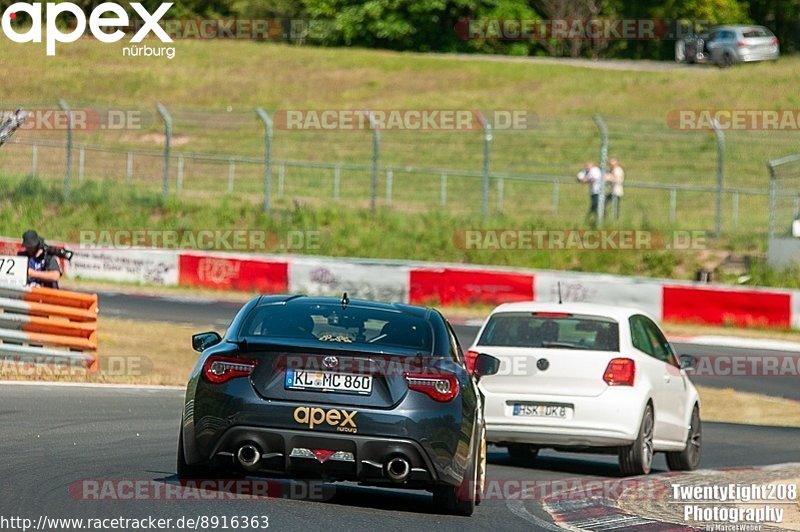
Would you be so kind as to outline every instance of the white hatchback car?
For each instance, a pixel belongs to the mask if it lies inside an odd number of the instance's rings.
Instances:
[[[627,475],[648,474],[651,468],[655,452],[665,452],[671,470],[695,470],[699,465],[702,441],[699,396],[685,372],[694,366],[696,360],[687,354],[678,359],[656,322],[640,310],[602,305],[571,303],[564,304],[523,302],[500,305],[491,313],[466,356],[468,366],[479,353],[487,353],[501,360],[501,368],[497,375],[482,378],[479,385],[485,396],[485,414],[488,441],[507,448],[514,459],[534,459],[540,448],[613,454],[618,454],[621,471]]]

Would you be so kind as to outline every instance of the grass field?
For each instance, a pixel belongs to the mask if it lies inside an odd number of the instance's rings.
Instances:
[[[149,109],[142,129],[81,131],[75,133],[75,143],[117,148],[118,152],[85,151],[83,176],[78,173],[78,153],[73,153],[73,195],[67,203],[59,200],[64,171],[64,148],[41,148],[37,153],[37,180],[25,179],[32,171],[31,141],[63,140],[64,131],[22,130],[0,150],[0,174],[4,175],[0,233],[14,235],[34,225],[50,238],[72,240],[79,229],[150,228],[180,229],[254,227],[279,233],[298,229],[323,231],[321,247],[297,252],[329,255],[437,260],[690,278],[698,267],[717,264],[728,252],[761,254],[769,215],[766,195],[723,195],[723,238],[706,240],[707,250],[638,252],[526,252],[466,251],[453,244],[453,233],[468,228],[568,229],[585,227],[586,187],[573,182],[581,161],[598,156],[599,136],[591,115],[601,113],[609,127],[610,153],[623,160],[628,180],[621,221],[610,223],[611,228],[713,230],[715,193],[640,189],[634,185],[673,184],[715,187],[715,145],[712,133],[676,131],[667,127],[666,114],[676,109],[795,109],[800,97],[792,88],[800,78],[800,57],[724,70],[711,67],[658,71],[625,72],[550,64],[347,49],[309,48],[269,43],[222,41],[180,41],[175,60],[122,57],[120,47],[85,40],[60,48],[56,58],[46,58],[41,46],[0,43],[0,67],[4,67],[4,106],[53,107],[60,97],[76,107]],[[227,155],[261,156],[264,132],[252,109],[258,105],[271,111],[291,109],[442,109],[527,110],[536,119],[527,131],[494,131],[491,171],[519,175],[522,180],[491,180],[490,220],[480,219],[481,186],[479,177],[448,175],[446,199],[441,197],[443,168],[479,173],[482,159],[481,132],[382,131],[378,192],[379,214],[368,215],[371,136],[367,131],[275,131],[274,160],[362,164],[362,169],[342,168],[338,196],[334,196],[334,168],[309,168],[275,163],[273,174],[274,215],[265,218],[258,210],[263,197],[263,166],[239,163],[232,174]],[[730,131],[726,139],[726,185],[766,192],[765,160],[797,151],[800,133]],[[160,201],[162,126],[154,112],[155,101],[168,105],[175,119],[169,201]],[[757,271],[753,281],[775,285],[795,285],[794,276]],[[152,155],[134,155],[130,180],[126,180],[126,150],[151,150]],[[184,177],[179,195],[176,180],[177,154],[184,155]],[[202,151],[223,155],[212,162],[192,156]],[[394,169],[390,204],[386,167]],[[526,179],[537,176],[561,180],[536,182]],[[670,202],[676,205],[674,220],[670,220]]]
[[[501,229],[546,227],[546,221],[529,215],[497,215],[484,224],[479,215],[431,211],[412,214],[381,208],[376,214],[341,203],[313,205],[294,204],[265,215],[258,206],[224,195],[212,201],[189,199],[162,201],[160,196],[117,186],[112,182],[87,182],[75,187],[68,202],[62,199],[59,187],[33,178],[5,178],[0,181],[0,235],[20,235],[28,228],[35,227],[50,241],[79,242],[81,230],[192,230],[232,228],[264,231],[269,235],[266,241],[275,245],[266,251],[344,257],[385,258],[471,263],[665,277],[690,278],[697,269],[709,262],[719,261],[726,251],[694,250],[586,250],[566,249],[558,252],[514,250],[464,249],[457,237],[463,230],[482,227]],[[298,231],[315,231],[316,242],[305,240],[303,246],[286,248],[290,235]],[[791,282],[783,277],[775,277],[774,282]]]
[[[6,60],[4,105],[52,106],[62,97],[75,108],[90,105],[148,110],[143,130],[77,132],[76,143],[160,150],[162,127],[153,107],[159,100],[174,111],[174,152],[187,154],[184,194],[202,196],[227,192],[228,164],[224,157],[215,163],[189,158],[193,152],[261,156],[264,132],[252,109],[259,105],[271,111],[294,109],[481,109],[488,115],[497,110],[527,110],[533,118],[525,131],[494,131],[491,171],[529,176],[544,175],[572,179],[583,160],[598,158],[599,136],[591,117],[598,112],[608,123],[611,154],[621,158],[630,183],[715,186],[715,142],[711,132],[676,131],[667,125],[667,113],[680,109],[797,109],[800,97],[792,88],[800,79],[800,57],[724,70],[713,67],[639,72],[579,68],[566,65],[482,60],[352,49],[319,49],[269,43],[221,41],[180,41],[175,60],[123,58],[119,47],[86,40],[60,48],[57,58],[44,58],[40,45],[13,45],[13,65],[10,44],[0,44],[0,67]],[[380,165],[396,169],[392,208],[411,211],[438,208],[441,168],[479,173],[482,159],[482,134],[478,131],[460,132],[383,130]],[[757,132],[729,131],[726,140],[726,185],[766,190],[766,160],[797,152],[799,131]],[[274,159],[369,165],[371,144],[369,131],[275,131]],[[582,218],[586,191],[577,185],[565,187],[554,215],[552,184],[506,181],[502,211],[550,216],[555,224]],[[629,188],[625,211],[627,224],[668,224],[669,192]],[[286,168],[284,198],[332,199],[332,169]],[[680,192],[675,223],[684,228],[712,228],[714,195],[706,192]],[[480,180],[450,175],[447,209],[465,212],[479,208]],[[767,222],[766,197],[741,196],[735,228],[763,233]],[[86,177],[121,179],[125,171],[125,154],[87,153]],[[368,196],[368,171],[344,169],[340,196],[363,203]],[[161,160],[145,156],[135,158],[133,184],[158,191]],[[236,170],[236,193],[253,196],[262,194],[262,167],[240,164]],[[19,175],[27,173],[30,147],[7,146],[0,155],[0,170]],[[63,176],[63,150],[40,154],[39,173],[56,178]],[[20,140],[61,139],[64,132],[29,131],[19,134]],[[734,197],[728,193],[724,205],[725,229],[734,229]],[[497,182],[492,183],[492,207],[496,208]],[[381,176],[380,198],[386,195],[385,177]]]

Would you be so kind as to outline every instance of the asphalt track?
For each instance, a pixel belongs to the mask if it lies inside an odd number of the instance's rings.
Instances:
[[[470,519],[439,514],[427,493],[359,487],[351,484],[328,484],[312,499],[278,497],[244,501],[226,500],[86,500],[80,487],[85,479],[108,482],[133,480],[161,486],[175,485],[175,448],[183,391],[174,389],[137,389],[69,386],[0,384],[0,470],[4,472],[0,492],[0,517],[53,518],[171,518],[207,516],[268,516],[271,530],[373,531],[410,530],[532,530],[555,529],[535,498],[514,497],[519,481],[536,482],[612,479],[618,476],[615,458],[546,452],[533,465],[511,461],[503,450],[490,448],[488,479],[510,487],[510,499],[500,496],[485,500]],[[704,432],[703,468],[721,468],[798,461],[799,429],[776,428],[705,423]],[[308,487],[281,482],[282,494],[304,495]],[[656,459],[656,473],[667,470],[662,455]]]
[[[222,331],[241,306],[241,302],[184,297],[158,297],[112,292],[99,292],[99,303],[101,315],[134,319],[194,324],[200,329],[209,327]],[[728,388],[755,393],[800,400],[800,379],[797,375],[775,376],[710,376],[693,378],[695,383],[711,387]],[[678,353],[712,357],[722,356],[737,357],[781,356],[798,354],[783,351],[748,349],[674,342],[673,345]],[[478,331],[478,327],[471,325],[455,325],[454,328],[464,349],[469,347]]]
[[[167,500],[154,494],[153,486],[176,487],[175,456],[179,418],[183,396],[181,389],[68,386],[49,384],[4,384],[0,384],[0,470],[4,473],[0,488],[0,517],[24,517],[37,521],[41,515],[50,518],[150,518],[268,516],[271,530],[462,530],[557,530],[536,497],[518,497],[520,487],[535,482],[554,487],[565,481],[619,479],[616,457],[543,451],[534,463],[514,462],[502,449],[490,448],[488,474],[496,495],[484,501],[472,518],[441,515],[426,492],[366,488],[350,484],[309,485],[279,481],[270,492],[274,497],[232,501],[223,487],[215,493],[226,500],[207,500],[206,496]],[[702,468],[731,468],[800,461],[800,429],[705,423]],[[100,293],[102,315],[196,324],[200,328],[223,328],[241,304],[237,303]],[[85,479],[104,482],[135,481],[149,488],[149,495],[128,500],[86,500],[80,488]],[[736,379],[736,388],[772,385],[771,391],[796,397],[790,385],[782,385],[754,378],[753,382]],[[475,326],[459,326],[456,332],[467,346],[476,332]],[[654,474],[666,473],[665,459],[660,454],[656,459]],[[707,346],[682,346],[681,352],[709,350]],[[50,530],[75,530],[65,527]]]

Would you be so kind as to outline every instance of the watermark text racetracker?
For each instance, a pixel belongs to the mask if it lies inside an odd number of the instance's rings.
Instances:
[[[253,229],[155,230],[151,229],[88,229],[79,231],[78,248],[82,250],[125,250],[144,247],[151,248],[229,251],[266,251],[317,250],[321,248],[322,232],[314,230],[288,230],[283,236],[263,230]]]
[[[17,355],[0,352],[0,378],[21,379],[44,379],[66,377],[86,377],[90,376],[107,377],[139,377],[153,373],[154,363],[148,356],[134,355],[104,355],[97,358],[95,363],[91,363],[85,359],[60,357],[48,355]]]
[[[786,354],[771,354],[765,353],[752,355],[734,354],[712,354],[696,356],[694,365],[689,371],[692,376],[701,377],[727,377],[731,378],[742,377],[800,377],[800,355]],[[667,366],[671,372],[678,373],[678,368]]]
[[[800,109],[718,109],[674,109],[669,111],[666,116],[667,126],[673,129],[688,131],[721,129],[720,130],[762,131],[800,131]]]
[[[152,114],[134,109],[111,109],[77,108],[66,111],[58,109],[35,108],[25,110],[25,122],[20,126],[20,130],[37,131],[91,131],[106,130],[110,131],[131,130],[140,130],[153,122]],[[0,121],[14,115],[15,110],[0,110]]]
[[[300,109],[276,111],[274,118],[275,128],[287,130],[359,131],[377,128],[383,130],[442,131],[479,131],[489,127],[496,130],[526,130],[534,128],[538,120],[536,114],[528,110],[518,109],[495,110],[483,112],[473,109],[443,109]]]
[[[509,251],[536,250],[540,251],[579,250],[604,250],[627,251],[660,250],[699,250],[706,249],[706,232],[699,230],[677,230],[670,232],[634,229],[594,230],[569,229],[565,230],[510,229],[463,229],[455,232],[453,238],[456,248],[468,250]]]
[[[322,501],[330,499],[335,491],[335,487],[320,480],[312,480],[283,482],[271,479],[214,478],[210,479],[185,480],[178,482],[171,482],[149,479],[121,478],[91,478],[73,481],[68,488],[69,494],[74,500],[93,502],[112,501],[123,502],[172,501],[196,501],[200,502],[217,501],[262,501],[266,498]]]
[[[459,20],[455,27],[456,35],[465,40],[518,41],[581,40],[603,41],[620,40],[641,41],[646,40],[677,39],[698,34],[710,26],[709,21],[700,19],[691,20],[652,18],[614,18],[590,17],[586,18],[534,18],[524,19],[502,18],[466,19]]]

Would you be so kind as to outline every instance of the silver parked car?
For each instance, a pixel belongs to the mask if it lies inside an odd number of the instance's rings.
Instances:
[[[707,34],[691,35],[676,41],[676,61],[689,63],[702,62],[710,62],[722,67],[730,66],[736,63],[779,59],[779,41],[770,30],[762,26],[744,25],[727,25],[713,27]]]

